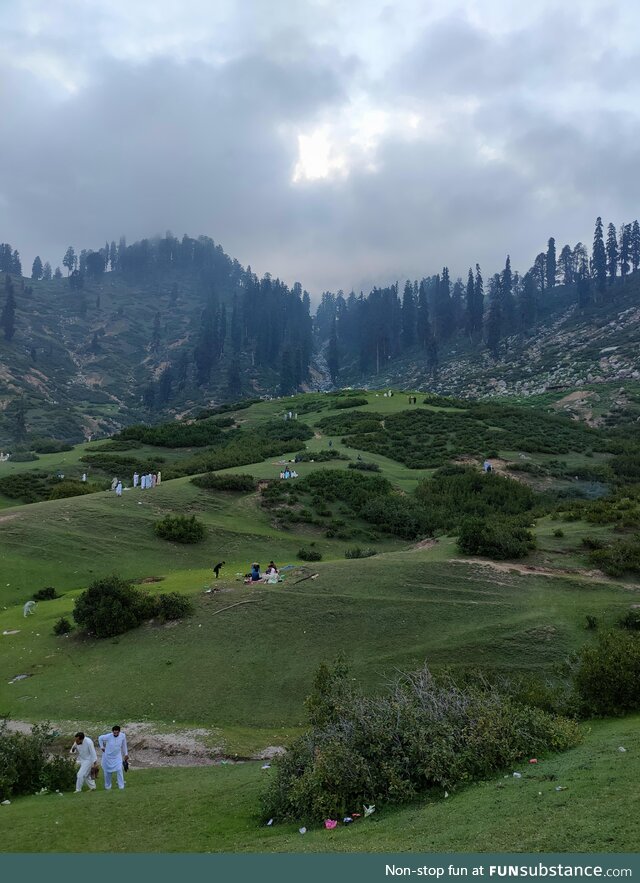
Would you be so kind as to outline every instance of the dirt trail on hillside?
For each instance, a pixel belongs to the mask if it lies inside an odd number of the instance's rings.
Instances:
[[[205,728],[178,729],[174,732],[156,733],[152,724],[141,722],[132,722],[124,725],[130,756],[131,769],[142,769],[154,767],[188,767],[205,766],[241,762],[245,760],[269,760],[285,751],[281,746],[267,746],[260,751],[246,758],[225,755],[222,746],[210,747],[211,738],[216,733]],[[70,721],[51,722],[51,727],[55,730],[72,734],[80,724]],[[31,724],[25,721],[7,720],[8,729],[15,732],[31,733]],[[91,732],[91,737],[95,743],[99,734]],[[69,735],[69,747],[73,739]]]
[[[617,581],[611,579],[602,571],[596,569],[568,568],[555,568],[514,563],[493,561],[489,559],[475,558],[451,558],[451,562],[490,568],[497,572],[504,573],[516,572],[520,574],[553,577],[571,576],[576,578],[618,585],[634,591],[640,590],[640,584],[621,584]]]

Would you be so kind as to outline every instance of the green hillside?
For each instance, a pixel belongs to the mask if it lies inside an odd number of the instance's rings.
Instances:
[[[191,756],[158,740],[188,739],[217,759],[258,757],[265,749],[288,744],[306,725],[304,703],[319,665],[343,655],[351,676],[368,693],[377,695],[396,674],[424,665],[463,677],[474,669],[493,677],[556,679],[567,658],[635,608],[639,583],[633,567],[616,576],[594,566],[591,556],[636,540],[639,510],[633,482],[638,440],[624,428],[591,428],[551,410],[429,397],[354,391],[257,402],[197,421],[131,429],[99,451],[96,442],[41,456],[38,461],[0,463],[0,490],[20,495],[39,488],[40,500],[31,504],[4,496],[0,520],[0,604],[1,714],[19,722],[52,721],[62,745],[79,726],[94,735],[117,720],[132,727],[132,761],[149,749],[166,770],[134,769],[122,805],[122,823],[147,850],[343,850],[462,849],[623,849],[635,842],[634,797],[624,788],[634,756],[633,719],[583,725],[585,742],[566,754],[547,758],[519,784],[499,778],[400,810],[382,806],[375,821],[332,834],[313,830],[302,839],[293,825],[259,828],[258,797],[269,774],[254,763],[173,770],[172,756]],[[168,623],[153,621],[113,638],[98,640],[75,630],[67,637],[52,634],[60,616],[72,617],[75,600],[93,579],[116,573],[153,596],[174,591],[192,599],[194,614]],[[457,545],[464,514],[494,488],[488,521],[498,521],[508,533],[519,518],[536,542],[523,558],[464,554]],[[0,817],[0,849],[20,849],[29,836],[37,836],[42,849],[93,849],[83,839],[41,833],[68,813],[66,794],[54,811],[49,796],[17,798],[11,805],[12,840],[4,832],[7,816]],[[194,546],[167,541],[154,534],[154,524],[166,514],[197,516],[206,538]],[[208,489],[192,482],[204,463],[222,463],[230,450],[242,460],[212,472],[214,476],[252,475],[251,490]],[[170,839],[157,840],[150,822],[161,786],[172,792]],[[282,584],[243,584],[253,560],[287,567]],[[146,462],[163,471],[162,484],[147,491],[131,488],[131,463]],[[88,471],[92,493],[51,500],[56,488]],[[23,617],[23,603],[44,586],[54,586],[61,597],[38,603],[35,616]],[[626,819],[609,840],[597,826],[592,794],[599,793],[600,817]],[[124,479],[123,496],[99,488],[115,474]],[[267,438],[279,453],[247,463]],[[508,820],[515,813],[528,815],[517,841]],[[278,477],[286,463],[299,477],[285,482]],[[454,493],[458,481],[463,492],[451,506],[443,494]],[[481,463],[489,456],[495,472],[483,477]],[[202,435],[199,446],[168,446]],[[210,570],[217,561],[226,561],[218,581]],[[578,830],[568,824],[577,812],[584,819]]]

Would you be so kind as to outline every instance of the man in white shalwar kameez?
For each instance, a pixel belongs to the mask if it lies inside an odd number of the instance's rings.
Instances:
[[[79,765],[76,782],[76,793],[80,793],[85,783],[91,791],[96,790],[96,784],[90,774],[93,764],[97,762],[97,757],[93,741],[82,732],[76,733],[74,742],[71,748],[71,753],[74,754]]]
[[[118,788],[122,790],[125,786],[123,766],[123,761],[128,763],[128,752],[126,736],[119,726],[115,725],[111,732],[100,736],[98,741],[103,753],[102,758],[102,765],[104,773],[105,790],[110,790],[112,786],[112,774],[116,772]]]

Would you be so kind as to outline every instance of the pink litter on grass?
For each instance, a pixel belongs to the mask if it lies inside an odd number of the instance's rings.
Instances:
[[[538,762],[539,761],[535,758],[533,758],[529,760],[530,765],[531,764],[537,764]]]
[[[337,825],[337,821],[336,820],[326,819],[324,823],[326,829],[330,830],[334,829]]]

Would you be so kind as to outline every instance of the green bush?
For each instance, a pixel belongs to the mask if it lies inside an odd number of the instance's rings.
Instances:
[[[377,554],[375,549],[369,548],[363,549],[359,547],[355,547],[345,551],[345,559],[359,559],[371,557]]]
[[[348,463],[348,468],[362,471],[371,472],[380,472],[381,468],[378,464],[373,462],[358,461]]]
[[[484,556],[500,560],[524,558],[536,545],[535,538],[531,532],[516,522],[512,521],[505,521],[487,520],[480,518],[469,518],[462,523],[459,533],[457,543],[459,549],[463,554]]]
[[[49,499],[52,500],[90,494],[101,490],[100,486],[91,483],[70,479],[66,479],[56,482],[53,486],[49,495]]]
[[[596,643],[587,645],[579,652],[574,680],[576,691],[585,716],[598,716],[619,715],[640,709],[640,636],[627,631],[619,631],[602,634]]]
[[[11,462],[19,463],[26,462],[31,462],[36,461],[40,459],[33,451],[17,451],[11,454]]]
[[[565,536],[564,530],[560,529],[562,528],[558,528],[553,531],[553,536],[559,538],[561,538]]]
[[[324,462],[336,460],[350,460],[348,456],[334,448],[313,451],[302,451],[295,454],[294,463],[303,462]]]
[[[640,535],[630,539],[618,540],[607,547],[590,552],[589,562],[601,569],[610,576],[621,578],[627,574],[634,575],[640,574]]]
[[[304,561],[315,562],[322,560],[322,554],[318,551],[314,549],[309,548],[309,549],[303,547],[299,549],[297,553],[297,557]]]
[[[33,725],[31,734],[9,732],[5,721],[0,724],[0,800],[6,800],[16,796],[38,793],[43,787],[52,790],[68,791],[74,789],[77,771],[74,761],[69,758],[49,757],[54,736],[47,724]]]
[[[155,614],[153,599],[114,574],[95,581],[76,599],[73,614],[76,623],[89,634],[98,638],[113,637],[135,628]]]
[[[51,586],[47,586],[35,592],[32,597],[34,601],[41,601],[52,600],[60,597],[55,588]]]
[[[164,447],[195,447],[215,444],[222,436],[222,429],[213,418],[191,423],[175,421],[154,426],[138,425],[127,427],[121,431],[115,440],[134,440],[150,445]]]
[[[203,524],[196,519],[195,515],[190,516],[178,515],[168,515],[154,524],[154,530],[157,536],[165,540],[187,544],[194,544],[202,541],[205,536],[205,528]]]
[[[180,619],[192,614],[194,610],[194,606],[191,600],[187,597],[176,592],[172,592],[159,595],[156,600],[157,616],[161,622],[171,621]]]
[[[63,636],[68,634],[73,630],[73,625],[67,617],[60,617],[55,623],[53,627],[53,631],[54,635],[59,636]]]
[[[334,403],[333,406],[336,410],[346,409],[363,406],[368,404],[368,399],[361,397],[355,397],[345,400],[339,400]]]
[[[207,473],[200,476],[196,476],[191,479],[191,483],[198,487],[208,489],[224,491],[241,492],[251,492],[255,491],[257,484],[256,479],[252,476],[248,474],[225,474]]]
[[[142,443],[133,439],[119,439],[110,439],[102,443],[93,445],[85,449],[87,453],[98,452],[118,452],[132,450],[142,447]]]
[[[352,689],[342,668],[331,671],[324,665],[319,671],[307,706],[311,729],[291,745],[285,755],[276,761],[276,773],[262,801],[263,816],[280,820],[314,821],[348,814],[365,803],[397,804],[410,801],[436,788],[440,791],[486,778],[535,754],[564,750],[578,743],[581,735],[575,722],[524,704],[488,685],[460,687],[445,678],[438,680],[426,669],[403,676],[382,696],[364,695]]]
[[[640,631],[640,609],[629,609],[618,621],[619,627],[633,631]]]
[[[37,454],[42,454],[66,452],[72,450],[72,446],[66,442],[51,438],[42,438],[34,437],[31,442],[31,447]]]

